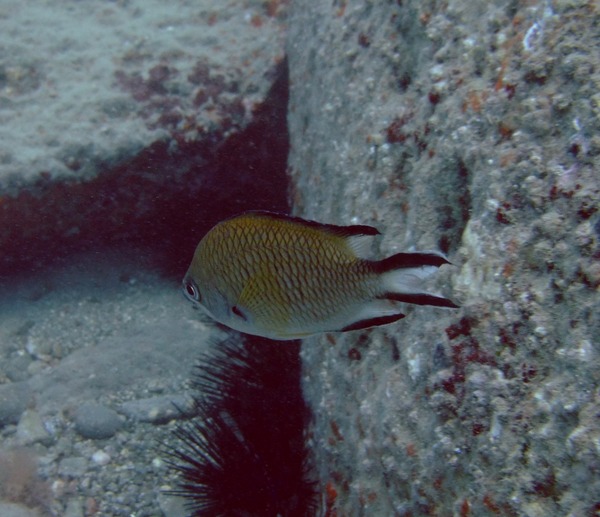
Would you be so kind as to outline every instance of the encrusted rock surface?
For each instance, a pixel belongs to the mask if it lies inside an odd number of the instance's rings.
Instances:
[[[4,2],[0,9],[0,25],[4,38],[0,60],[0,183],[2,194],[38,181],[47,182],[55,178],[81,181],[134,156],[155,141],[191,141],[209,132],[240,129],[248,122],[254,105],[263,101],[269,89],[274,68],[283,55],[283,35],[279,21],[261,2],[165,2],[132,0],[125,2],[103,2],[91,4],[69,1],[55,3],[41,2],[32,7],[17,1]]]
[[[600,457],[599,318],[600,254],[599,183],[600,155],[598,4],[584,1],[530,2],[385,2],[297,0],[292,6],[289,24],[290,107],[289,120],[294,211],[299,215],[335,224],[371,224],[382,230],[381,255],[412,249],[442,249],[454,265],[441,268],[434,285],[461,305],[458,311],[409,307],[407,319],[382,329],[306,340],[303,347],[305,393],[316,417],[311,431],[315,461],[322,492],[322,513],[329,516],[372,515],[593,515],[600,507],[600,486],[597,474]]]
[[[0,5],[0,248],[0,274],[39,265],[39,261],[73,248],[88,249],[107,242],[152,239],[161,234],[176,236],[188,215],[209,225],[226,215],[221,211],[225,204],[234,212],[244,208],[244,199],[254,199],[264,208],[283,208],[269,198],[270,187],[279,184],[267,176],[277,167],[285,167],[286,144],[274,145],[263,120],[274,100],[273,88],[284,69],[283,2],[237,1],[162,2],[157,0],[89,3],[66,1],[28,5],[13,0]],[[285,143],[286,134],[271,112],[269,125]],[[270,148],[283,150],[260,162],[267,141]]]

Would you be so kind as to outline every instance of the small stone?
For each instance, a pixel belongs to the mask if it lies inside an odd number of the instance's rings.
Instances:
[[[145,399],[134,400],[123,403],[118,410],[135,421],[159,424],[167,422],[173,419],[180,418],[189,414],[192,409],[192,402],[189,396],[178,394],[172,395],[158,396]]]
[[[9,358],[6,362],[6,368],[5,372],[7,377],[10,381],[15,382],[26,381],[28,378],[28,368],[31,362],[31,358],[28,355],[24,354]]]
[[[68,484],[64,479],[58,479],[54,480],[51,484],[50,487],[52,494],[55,498],[63,498],[67,492],[67,488]]]
[[[47,445],[53,440],[45,428],[42,419],[37,411],[31,410],[26,410],[22,415],[17,427],[16,436],[21,444],[26,445],[39,442]]]
[[[169,495],[164,491],[160,491],[158,497],[157,496],[159,506],[163,513],[163,515],[168,515],[174,517],[183,517],[189,513],[186,510],[185,502],[184,498],[176,496]]]
[[[97,450],[92,456],[92,461],[97,464],[102,466],[108,464],[111,460],[111,456],[102,450]]]
[[[65,510],[64,517],[84,517],[84,506],[81,498],[70,498],[67,503]]]
[[[31,509],[26,507],[19,504],[6,502],[0,502],[0,514],[4,517],[39,517],[40,513],[35,509]]]
[[[75,429],[83,438],[98,439],[105,439],[111,437],[122,428],[123,423],[115,411],[105,406],[95,403],[85,403],[77,408],[74,415]]]
[[[86,459],[82,457],[68,457],[61,460],[59,464],[58,471],[59,475],[63,477],[67,477],[75,479],[81,477],[87,471],[88,463]]]
[[[27,407],[31,399],[31,392],[29,386],[26,382],[16,382],[0,386],[0,427],[10,424],[16,424]]]
[[[41,360],[37,360],[32,361],[27,367],[27,374],[30,376],[34,376],[40,373],[46,368],[47,368],[47,363]]]

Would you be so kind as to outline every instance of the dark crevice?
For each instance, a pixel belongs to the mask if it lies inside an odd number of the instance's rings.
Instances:
[[[454,166],[448,170],[445,179],[452,186],[443,190],[443,198],[441,202],[439,225],[440,234],[438,245],[441,251],[447,254],[451,254],[455,252],[460,245],[461,239],[469,219],[472,206],[470,191],[471,174],[463,160],[459,158]]]
[[[54,261],[82,251],[101,251],[108,246],[125,246],[143,250],[169,274],[182,275],[200,238],[217,221],[245,210],[264,209],[285,212],[289,210],[286,194],[288,186],[286,167],[289,143],[286,119],[288,96],[287,63],[283,62],[266,100],[256,111],[252,122],[242,131],[227,138],[216,132],[198,141],[180,144],[175,151],[170,150],[168,142],[156,142],[127,162],[115,168],[103,171],[93,180],[86,182],[44,183],[22,191],[16,198],[3,198],[0,207],[0,249],[0,274],[5,275],[38,269]]]

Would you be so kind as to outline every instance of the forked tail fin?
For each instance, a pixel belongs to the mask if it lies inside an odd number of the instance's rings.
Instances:
[[[380,274],[383,292],[379,298],[414,304],[453,308],[459,308],[454,302],[442,296],[423,291],[421,284],[424,279],[434,273],[436,269],[442,265],[450,263],[443,254],[435,252],[419,252],[415,253],[399,253],[383,260],[373,263],[376,272]]]

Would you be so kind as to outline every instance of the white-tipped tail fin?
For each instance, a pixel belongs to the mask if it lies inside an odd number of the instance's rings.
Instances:
[[[421,285],[424,279],[434,273],[439,266],[450,263],[443,254],[435,252],[419,252],[417,253],[400,253],[378,262],[374,263],[375,270],[381,275],[382,288],[383,292],[379,297],[385,299],[408,303],[453,308],[459,308],[454,302],[440,295],[425,292]]]

